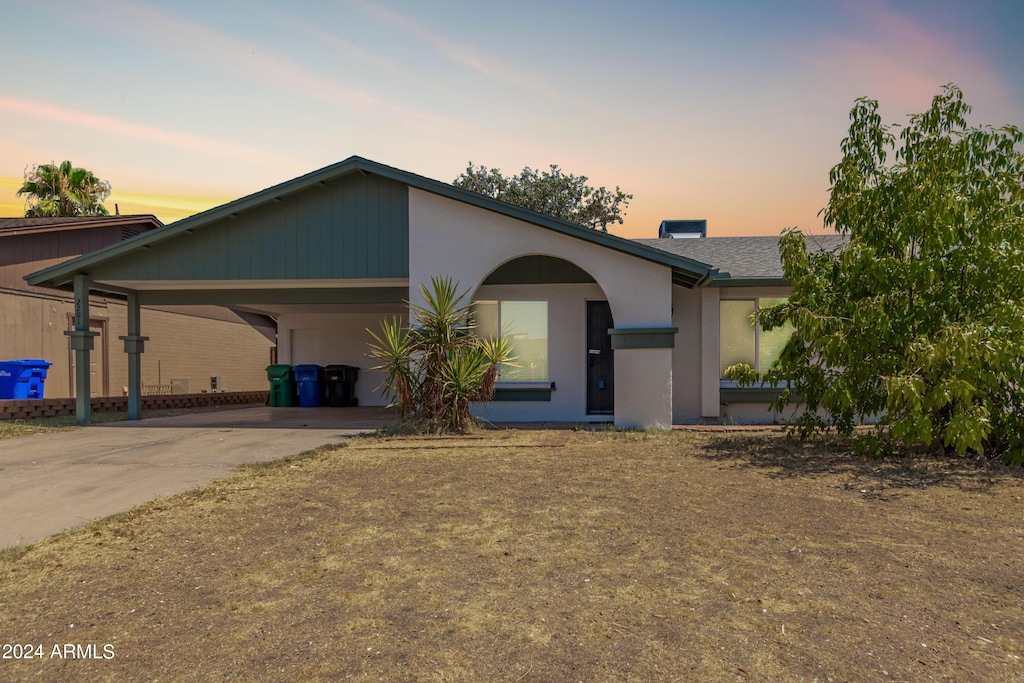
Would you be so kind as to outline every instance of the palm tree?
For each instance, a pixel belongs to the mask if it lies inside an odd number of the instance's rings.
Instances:
[[[25,180],[17,195],[26,195],[27,210],[25,217],[87,216],[110,215],[102,202],[110,195],[111,187],[109,182],[99,180],[93,173],[85,169],[74,167],[70,161],[64,161],[60,165],[52,164],[35,165],[25,176]]]

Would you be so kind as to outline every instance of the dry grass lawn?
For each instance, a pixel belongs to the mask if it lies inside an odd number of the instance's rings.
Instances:
[[[242,471],[207,488],[149,505],[0,557],[0,643],[42,645],[43,659],[0,661],[0,680],[483,681],[1020,681],[1024,679],[1024,484],[1020,470],[968,460],[875,460],[854,456],[845,442],[804,446],[777,435],[511,431],[448,439],[360,438],[347,446]],[[95,645],[94,658],[53,657],[53,645]]]

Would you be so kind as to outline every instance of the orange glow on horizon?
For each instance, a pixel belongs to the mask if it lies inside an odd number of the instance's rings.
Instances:
[[[115,210],[115,205],[121,214],[153,214],[165,224],[177,221],[236,199],[236,197],[214,197],[177,194],[173,195],[150,192],[114,191],[104,204],[112,214]]]
[[[25,210],[25,203],[23,199],[16,194],[23,182],[23,179],[0,176],[0,216],[7,217],[20,217],[24,216]]]
[[[661,221],[675,219],[707,219],[709,237],[749,235],[777,235],[787,227],[798,227],[807,233],[821,233],[825,230],[816,214],[828,199],[825,195],[818,199],[808,195],[796,214],[792,205],[775,205],[757,202],[748,206],[736,205],[724,214],[720,209],[711,216],[711,210],[719,203],[716,198],[705,206],[694,206],[692,210],[680,210],[678,202],[665,199],[633,202],[626,212],[624,224],[609,227],[610,234],[629,239],[655,238]],[[168,224],[235,200],[240,197],[191,194],[186,192],[168,193],[144,189],[115,190],[104,204],[112,214],[118,210],[122,215],[137,214],[151,214]],[[15,194],[23,179],[0,176],[0,217],[19,217],[24,215],[25,202]]]
[[[166,194],[150,191],[135,191],[130,189],[125,191],[115,190],[104,203],[112,215],[118,210],[122,215],[141,214],[153,214],[165,224],[182,219],[233,200],[238,197],[192,195],[188,194]],[[23,217],[25,210],[25,201],[15,194],[23,182],[22,178],[0,177],[0,217]]]

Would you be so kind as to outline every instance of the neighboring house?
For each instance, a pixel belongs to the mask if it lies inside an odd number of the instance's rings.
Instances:
[[[474,301],[482,330],[507,332],[518,355],[517,367],[504,368],[495,401],[475,407],[478,415],[493,421],[613,421],[618,427],[667,427],[672,423],[729,420],[768,421],[764,392],[736,390],[722,380],[723,362],[743,360],[765,363],[775,341],[752,330],[747,319],[754,306],[790,292],[781,278],[776,237],[628,240],[556,219],[355,156],[345,161],[29,276],[32,286],[72,290],[79,303],[90,293],[120,293],[128,297],[129,311],[140,305],[215,304],[271,315],[277,319],[280,363],[350,364],[362,368],[356,390],[360,405],[382,405],[380,372],[368,369],[367,344],[385,316],[409,317],[405,300],[420,301],[419,287],[438,274],[453,277]],[[88,329],[80,316],[72,339],[81,357],[88,357]],[[147,333],[145,319],[126,335],[139,340]],[[128,363],[138,362],[142,348],[132,347]],[[89,408],[79,403],[80,419]]]
[[[163,224],[153,216],[143,215],[92,217],[30,218],[0,218],[0,315],[5,323],[0,329],[0,360],[31,358],[51,362],[44,388],[47,398],[75,396],[74,360],[65,331],[72,329],[75,308],[73,295],[26,284],[25,275],[161,228]],[[274,322],[268,318],[212,306],[146,307],[141,315],[151,340],[146,361],[142,367],[142,383],[149,393],[170,392],[173,379],[176,393],[208,391],[211,376],[217,376],[222,388],[241,390],[264,389],[267,385],[265,370],[274,341]],[[90,395],[95,396],[122,396],[128,384],[126,360],[119,337],[127,332],[127,308],[124,294],[115,290],[95,293],[89,299],[88,329],[96,333],[90,361]]]

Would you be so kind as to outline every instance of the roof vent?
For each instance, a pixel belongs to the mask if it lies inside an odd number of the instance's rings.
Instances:
[[[661,223],[658,233],[658,238],[702,238],[707,236],[707,222],[705,218],[700,220],[666,220]]]

